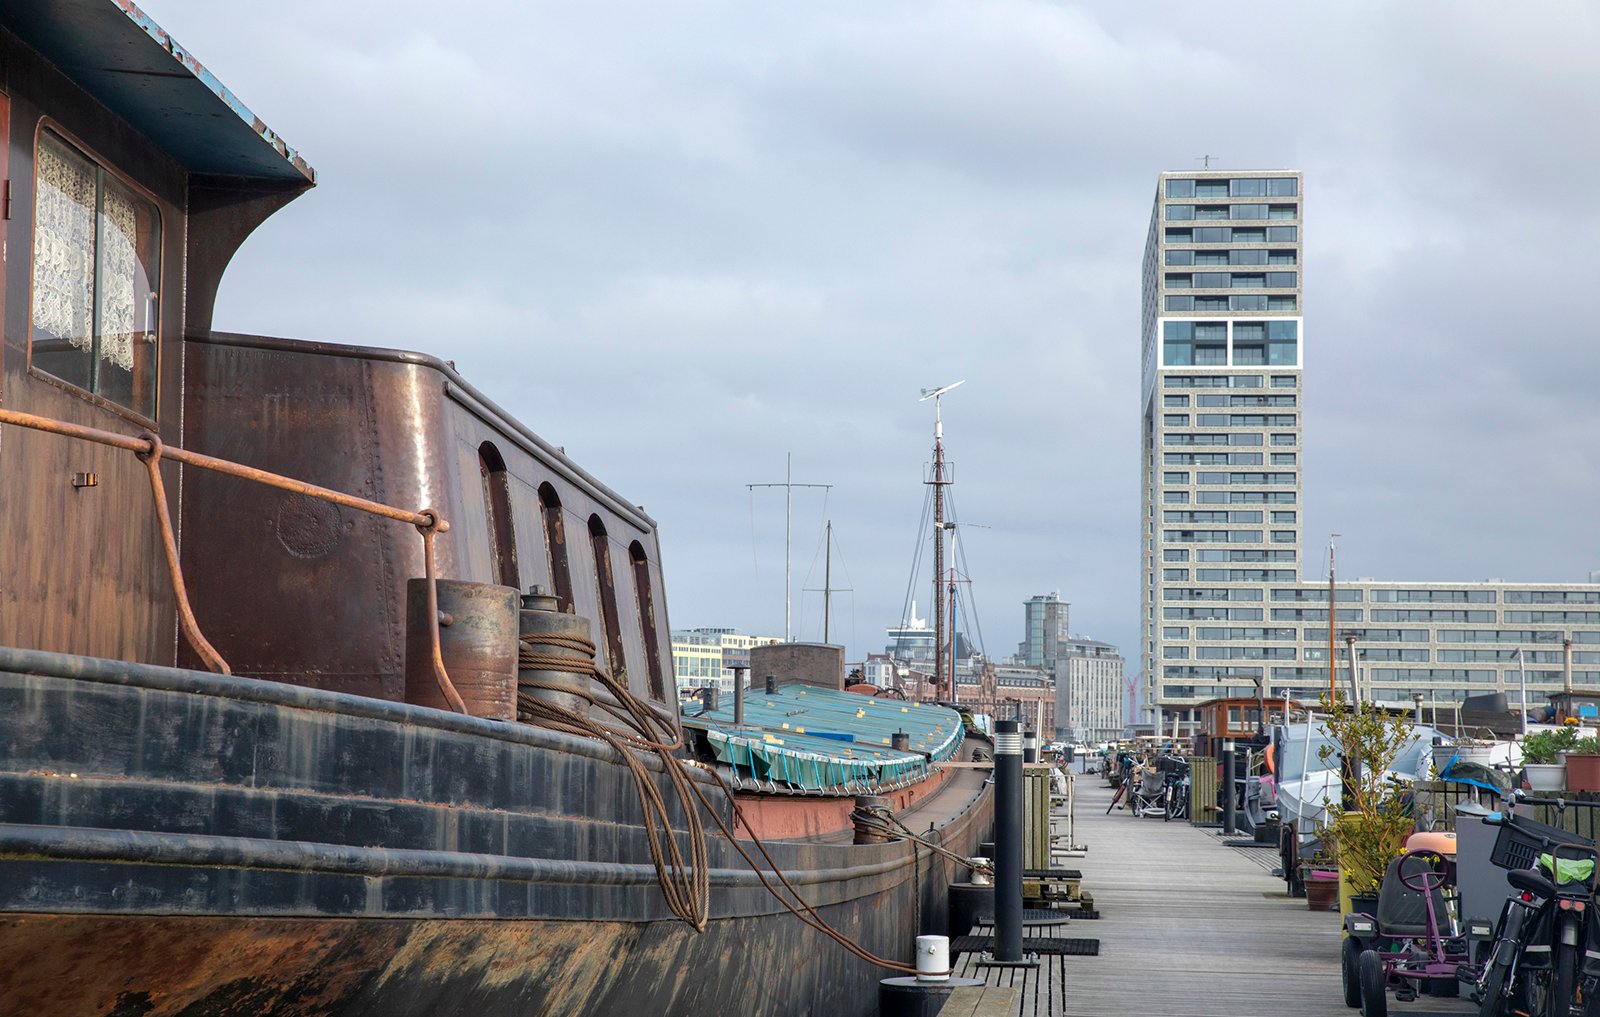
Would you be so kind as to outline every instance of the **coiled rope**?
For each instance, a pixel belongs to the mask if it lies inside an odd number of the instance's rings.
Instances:
[[[644,826],[663,895],[670,910],[698,932],[704,932],[709,918],[709,846],[696,802],[703,809],[777,902],[807,926],[831,938],[850,953],[874,966],[910,974],[918,973],[916,967],[880,957],[835,928],[810,905],[775,862],[740,807],[731,787],[714,769],[675,755],[683,746],[659,715],[628,690],[624,673],[614,677],[596,663],[594,642],[581,636],[539,632],[521,638],[518,669],[570,672],[594,679],[615,702],[596,696],[591,689],[518,675],[518,719],[564,732],[601,739],[614,749],[631,771],[643,806]],[[660,759],[686,817],[689,858],[687,864],[672,829],[665,801],[643,762],[631,750],[652,752]],[[537,689],[575,696],[607,712],[627,728],[616,731],[584,715],[534,696]],[[710,775],[723,792],[736,820],[731,827],[688,771],[691,766]],[[734,833],[742,825],[770,872],[788,894],[779,891]],[[581,657],[546,653],[546,647],[578,652]],[[942,852],[965,863],[965,859],[940,848]]]

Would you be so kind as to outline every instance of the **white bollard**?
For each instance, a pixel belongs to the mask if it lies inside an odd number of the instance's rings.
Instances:
[[[947,981],[949,977],[949,942],[948,937],[936,935],[925,935],[916,937],[916,955],[917,981],[922,982],[940,982]]]
[[[989,873],[978,867],[988,865],[991,860],[981,857],[975,857],[971,859],[970,882],[974,885],[993,885]]]

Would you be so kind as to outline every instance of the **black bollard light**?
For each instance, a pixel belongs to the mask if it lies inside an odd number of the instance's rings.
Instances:
[[[994,961],[1003,962],[1022,962],[1023,772],[1023,748],[1019,721],[1002,719],[996,723],[995,748],[995,930]]]
[[[1234,794],[1235,775],[1234,744],[1233,739],[1225,739],[1222,743],[1222,753],[1223,831],[1224,835],[1233,835],[1236,831],[1236,820]]]
[[[1030,729],[1023,732],[1023,763],[1038,763],[1038,739],[1036,733]]]

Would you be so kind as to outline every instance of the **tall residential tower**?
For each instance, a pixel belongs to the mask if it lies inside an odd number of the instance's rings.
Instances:
[[[1329,625],[1325,559],[1305,560],[1302,524],[1301,446],[1306,338],[1303,326],[1303,187],[1297,171],[1215,171],[1161,174],[1149,229],[1143,268],[1142,619],[1141,654],[1145,702],[1169,717],[1213,697],[1268,695],[1312,700],[1329,686]],[[1339,584],[1334,620],[1337,682],[1355,670],[1364,696],[1390,701],[1450,704],[1477,693],[1506,692],[1514,704],[1525,676],[1531,705],[1564,686],[1600,687],[1600,584],[1395,582],[1360,579]]]
[[[1161,175],[1145,253],[1143,299],[1143,664],[1148,702],[1200,701],[1251,681],[1229,662],[1195,660],[1166,674],[1162,661],[1175,659],[1174,643],[1204,629],[1260,636],[1265,627],[1262,583],[1297,581],[1300,549],[1301,241],[1301,176],[1292,171],[1216,172]],[[1293,661],[1295,646],[1271,648]]]

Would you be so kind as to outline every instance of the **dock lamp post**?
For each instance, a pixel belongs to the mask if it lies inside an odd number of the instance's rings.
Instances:
[[[1235,787],[1235,744],[1233,739],[1223,739],[1222,744],[1221,760],[1222,764],[1223,821],[1223,834],[1228,837],[1236,833],[1236,819],[1234,795]]]
[[[1023,743],[1019,720],[996,721],[994,778],[995,782],[995,934],[993,959],[1001,964],[1022,962],[1023,764]]]

